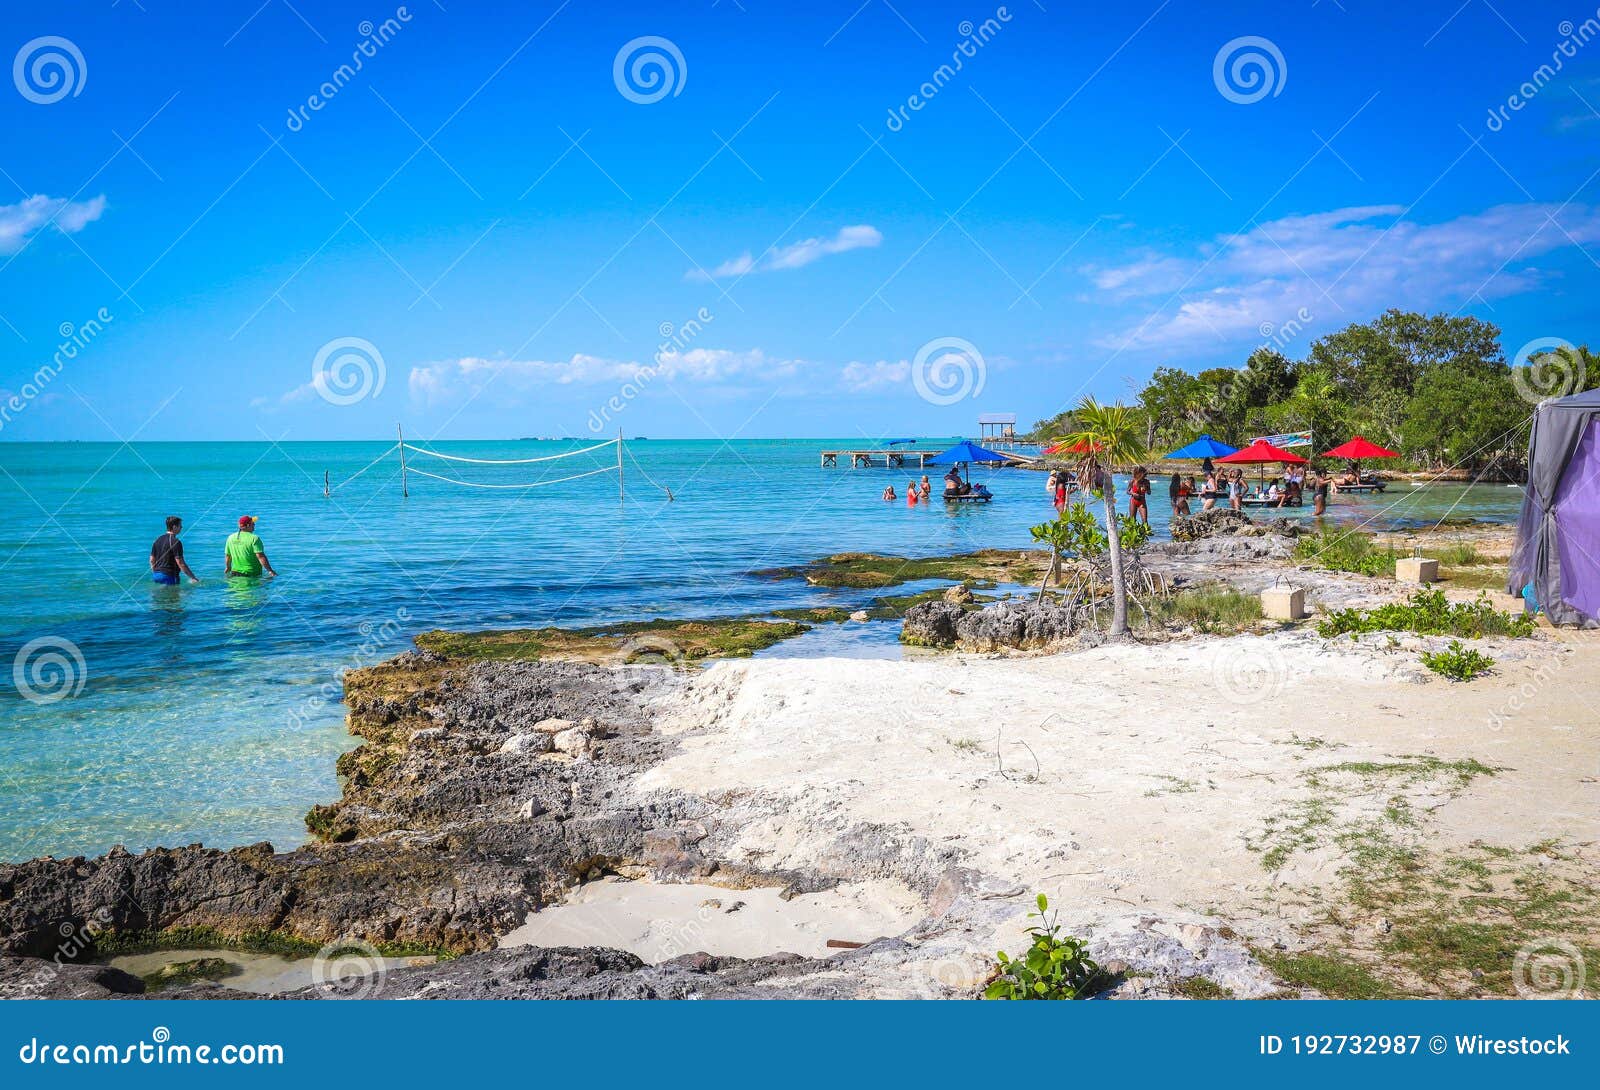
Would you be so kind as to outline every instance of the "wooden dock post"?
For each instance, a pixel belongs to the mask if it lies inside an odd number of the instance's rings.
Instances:
[[[401,424],[397,422],[398,447],[402,469],[402,490],[403,498],[408,498],[408,480],[406,466],[405,448],[403,436],[403,430]]]

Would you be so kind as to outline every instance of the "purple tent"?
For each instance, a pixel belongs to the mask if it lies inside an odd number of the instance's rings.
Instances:
[[[1529,476],[1508,577],[1508,592],[1519,595],[1531,583],[1537,601],[1554,623],[1600,627],[1600,390],[1593,390],[1541,403],[1535,413],[1529,448]]]

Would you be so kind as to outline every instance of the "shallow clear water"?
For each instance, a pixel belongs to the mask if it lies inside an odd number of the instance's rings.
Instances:
[[[1015,470],[975,471],[999,497],[986,507],[885,503],[878,497],[889,482],[903,496],[911,471],[819,469],[819,451],[860,441],[634,441],[628,450],[650,476],[674,489],[672,504],[629,463],[626,506],[619,504],[614,474],[529,491],[468,489],[412,475],[406,500],[392,443],[0,444],[0,860],[205,841],[220,847],[268,838],[281,847],[302,841],[304,811],[338,795],[333,758],[349,745],[338,700],[340,672],[396,654],[425,628],[588,624],[644,617],[744,614],[790,605],[853,604],[863,597],[752,577],[749,572],[852,549],[926,555],[995,546],[1029,547],[1028,527],[1052,516],[1040,475]],[[1378,528],[1460,516],[1509,521],[1521,499],[1516,487],[1440,485],[1337,500],[1331,518]],[[282,578],[257,585],[227,585],[220,579],[222,542],[242,512],[260,516],[259,532]],[[559,461],[512,467],[463,466],[412,457],[416,467],[485,484],[552,480],[614,461],[614,448]],[[187,557],[205,585],[164,589],[148,582],[146,557],[167,513],[184,516]],[[487,441],[438,444],[440,450],[474,458],[528,458],[586,444]],[[814,636],[773,654],[872,653],[883,633]],[[1164,479],[1157,479],[1151,519],[1164,531]],[[337,484],[369,465],[367,472],[323,499],[323,472]],[[50,673],[50,653],[65,654],[67,673]]]

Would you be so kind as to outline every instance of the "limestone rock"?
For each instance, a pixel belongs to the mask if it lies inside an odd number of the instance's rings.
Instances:
[[[559,732],[552,736],[553,747],[556,751],[576,757],[585,754],[589,749],[592,743],[590,732],[577,728],[570,728]]]
[[[508,738],[501,746],[498,752],[505,754],[549,752],[553,747],[552,736],[547,734],[539,733],[515,734]]]

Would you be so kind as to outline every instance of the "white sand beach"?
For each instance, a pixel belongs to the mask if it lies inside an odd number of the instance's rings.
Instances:
[[[717,663],[694,681],[666,725],[683,750],[643,776],[641,787],[675,788],[717,801],[731,835],[716,847],[726,857],[767,867],[837,871],[852,861],[852,832],[870,824],[894,830],[906,855],[947,856],[1050,897],[1076,927],[1129,912],[1204,913],[1262,941],[1295,942],[1312,906],[1336,902],[1341,868],[1351,863],[1348,835],[1402,805],[1418,819],[1395,833],[1441,850],[1476,843],[1516,850],[1557,838],[1591,861],[1600,830],[1600,640],[1569,632],[1496,643],[1497,673],[1465,686],[1421,670],[1414,650],[1325,640],[1304,629],[1272,635],[1108,647],[1071,655],[1025,658],[960,657],[918,662],[829,660]],[[1318,834],[1293,834],[1293,815],[1315,797],[1332,807]],[[1479,762],[1494,774],[1459,776],[1457,762]]]

